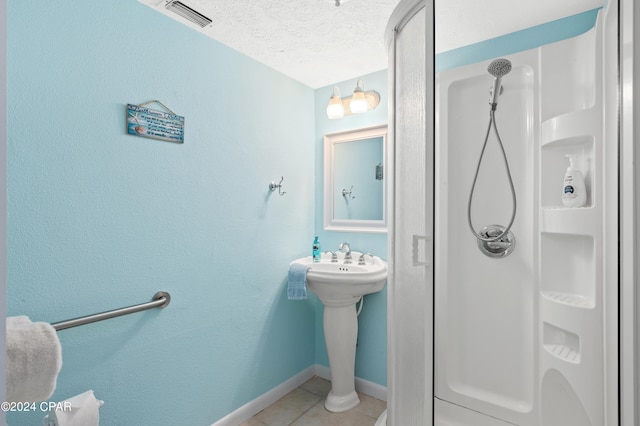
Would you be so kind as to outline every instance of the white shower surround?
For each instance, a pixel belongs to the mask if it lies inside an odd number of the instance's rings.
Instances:
[[[617,348],[604,344],[617,334],[617,304],[606,304],[607,300],[617,299],[617,288],[604,282],[617,282],[617,264],[605,260],[617,258],[617,210],[608,207],[617,203],[603,188],[616,186],[617,164],[615,140],[616,134],[604,134],[604,90],[616,90],[615,78],[603,80],[602,15],[593,29],[579,36],[506,57],[513,63],[513,70],[501,80],[504,88],[495,117],[509,160],[518,199],[518,214],[512,230],[516,239],[516,249],[505,259],[493,259],[480,252],[467,225],[467,205],[469,190],[488,124],[488,89],[494,80],[486,71],[489,60],[439,73],[436,79],[436,108],[439,112],[435,140],[435,381],[436,411],[454,422],[462,417],[476,425],[487,423],[491,417],[523,426],[559,424],[581,426],[614,424],[605,396],[617,392],[617,379],[605,383],[607,363],[616,371]],[[513,207],[506,172],[493,131],[480,170],[472,211],[473,221],[477,229],[490,224],[507,224]],[[586,179],[588,198],[585,208],[563,208],[561,201],[563,175],[568,165],[565,154],[575,154]]]
[[[529,344],[534,346],[531,354],[522,356],[519,362],[535,365],[519,392],[519,398],[487,398],[477,403],[495,408],[485,420],[455,406],[451,411],[459,424],[500,425],[496,411],[518,424],[571,425],[582,419],[596,425],[633,425],[636,417],[636,298],[637,184],[633,160],[637,156],[633,138],[633,80],[633,22],[640,19],[631,1],[623,1],[621,52],[621,96],[618,100],[618,70],[617,3],[609,2],[595,30],[574,39],[542,47],[525,60],[530,51],[507,56],[519,63],[512,72],[523,84],[532,86],[534,94],[521,96],[521,103],[534,105],[524,135],[529,145],[514,156],[530,155],[528,171],[518,170],[520,184],[532,187],[524,206],[534,207],[525,212],[526,229],[516,245],[532,252],[532,300],[528,306],[537,316],[529,324]],[[429,261],[411,265],[412,251],[420,259],[428,259],[432,235],[403,221],[403,208],[423,208],[423,219],[429,221],[429,201],[411,200],[411,207],[398,205],[407,180],[394,172],[394,228],[390,234],[389,339],[389,425],[431,424],[433,409],[430,384],[432,380],[432,300]],[[391,146],[395,165],[405,165],[395,139],[425,135],[429,144],[432,123],[448,113],[447,109],[432,109],[433,89],[429,76],[420,73],[433,67],[429,53],[423,59],[410,59],[420,66],[412,68],[413,78],[393,67],[399,50],[404,49],[402,30],[390,46],[390,78],[395,99]],[[561,209],[560,189],[566,164],[563,153],[579,152],[587,158],[591,196],[587,209]],[[386,33],[396,26],[415,33],[423,32],[420,42],[432,46],[432,19],[424,1],[402,1],[392,17]],[[575,347],[576,337],[582,339],[580,364],[569,362],[553,350]],[[583,279],[563,273],[560,256],[574,248],[577,253],[567,267]],[[485,74],[486,63],[469,67],[468,80]],[[593,87],[592,93],[581,97],[563,97],[567,90],[584,93],[584,83]],[[578,389],[591,382],[589,365],[596,367],[595,391]],[[580,297],[572,300],[576,307],[558,300],[559,293],[577,293]],[[429,174],[417,171],[424,184],[411,189],[415,192],[431,186]],[[433,164],[428,148],[417,153],[415,145],[412,149],[425,164]],[[456,207],[466,211],[466,193],[456,193]],[[529,406],[538,407],[543,403],[547,414],[526,415]],[[462,161],[445,163],[459,172],[470,166]],[[620,163],[618,156],[618,104],[621,108]],[[423,96],[404,102],[411,88],[420,90]],[[577,405],[568,398],[552,407],[553,403],[573,392],[579,396]],[[618,281],[620,290],[620,355],[618,351]],[[477,142],[469,141],[467,145],[481,144],[487,124],[483,124]],[[448,377],[436,360],[437,380]],[[414,102],[414,116],[406,119],[408,103]],[[469,232],[464,216],[457,233]],[[566,386],[572,392],[558,392],[555,385]],[[425,111],[415,111],[415,102],[424,104]],[[419,24],[404,26],[412,15]],[[498,107],[509,110],[504,97]],[[435,344],[436,358],[444,349]],[[590,272],[580,271],[582,265],[589,265]],[[414,249],[398,247],[413,242]],[[581,405],[595,403],[579,413]],[[411,132],[408,121],[419,127]],[[568,51],[561,44],[575,44]],[[492,81],[488,82],[480,91],[487,91]],[[617,394],[619,370],[621,393]],[[413,233],[413,241],[402,233]],[[618,162],[620,169],[620,189],[618,185]],[[422,76],[425,85],[416,84]],[[623,196],[618,201],[618,188]],[[449,211],[447,221],[453,220]]]

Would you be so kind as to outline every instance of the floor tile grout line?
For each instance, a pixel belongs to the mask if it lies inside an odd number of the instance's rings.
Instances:
[[[292,426],[297,422],[301,422],[301,419],[308,415],[312,410],[316,409],[318,404],[324,404],[325,399],[329,390],[323,390],[316,386],[311,386],[307,389],[302,385],[296,388],[296,389],[303,392],[308,395],[321,398],[320,400],[313,404],[293,419],[287,421],[286,426]],[[356,410],[358,415],[370,420],[372,422],[377,421],[377,418],[363,411]],[[332,415],[323,405],[320,410],[325,412],[320,413],[321,418],[326,419],[327,415]],[[267,423],[263,422],[256,417],[261,413],[257,413],[253,418],[261,425],[268,426],[272,423]],[[327,381],[317,376],[304,383],[308,383],[316,379],[322,382]],[[274,406],[277,402],[270,406]],[[315,417],[318,414],[314,414]],[[269,408],[268,406],[265,410]]]
[[[314,404],[310,407],[304,412],[299,416],[288,424],[287,426],[290,426],[300,419],[320,403],[324,402],[323,401],[322,398],[321,400]]]

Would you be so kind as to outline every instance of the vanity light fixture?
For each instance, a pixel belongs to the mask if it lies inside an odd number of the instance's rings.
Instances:
[[[335,86],[327,108],[327,114],[328,118],[333,119],[341,118],[346,115],[364,113],[374,109],[380,104],[380,96],[378,92],[374,91],[364,91],[364,85],[363,80],[359,79],[357,85],[352,96],[341,98],[339,88]]]

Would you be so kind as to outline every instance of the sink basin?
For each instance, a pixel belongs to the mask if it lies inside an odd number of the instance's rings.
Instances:
[[[331,253],[322,254],[320,262],[314,263],[311,256],[298,259],[293,262],[304,264],[309,267],[306,276],[309,289],[318,296],[324,306],[323,321],[325,338],[331,373],[331,390],[325,400],[325,409],[334,412],[344,412],[358,405],[360,401],[355,389],[355,359],[358,325],[356,303],[362,296],[381,291],[387,281],[387,263],[377,256],[365,255],[365,265],[358,265],[361,252],[352,252],[352,263],[344,264],[344,253],[338,253],[337,262],[331,262]]]
[[[338,262],[331,262],[331,254],[323,254],[320,262],[314,263],[311,256],[298,259],[293,262],[304,264],[310,267],[307,273],[307,282],[310,290],[319,297],[325,305],[355,304],[359,298],[364,295],[381,291],[387,281],[387,263],[378,257],[365,255],[365,265],[359,265],[358,261],[362,253],[352,251],[352,264],[344,264],[344,254],[338,252]]]

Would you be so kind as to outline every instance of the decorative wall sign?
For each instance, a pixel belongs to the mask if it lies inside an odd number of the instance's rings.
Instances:
[[[153,100],[139,105],[131,104],[127,104],[127,133],[133,135],[161,140],[177,143],[184,143],[184,117],[177,115],[167,107],[157,100]],[[158,103],[169,112],[165,112],[145,107],[152,103]]]

